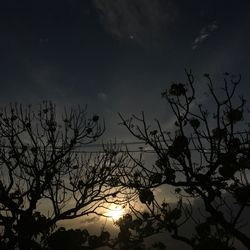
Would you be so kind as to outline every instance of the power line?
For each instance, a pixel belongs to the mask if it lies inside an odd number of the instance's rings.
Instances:
[[[102,143],[88,144],[76,146],[75,149],[70,151],[70,152],[75,153],[83,153],[81,154],[87,153],[91,154],[92,153],[107,153],[108,151],[109,150],[105,150],[105,145],[110,145],[116,147],[124,147],[128,145],[140,145],[142,146],[138,148],[140,149],[130,149],[123,150],[121,149],[117,150],[117,153],[127,153],[125,152],[134,153],[156,153],[155,150],[149,149],[143,149],[142,145],[143,146],[148,146],[152,147],[149,144],[144,141],[130,141],[126,142],[122,141],[118,143],[117,142],[111,143],[113,142],[106,143]],[[154,142],[159,143],[164,143],[168,142],[172,143],[174,141],[170,139],[166,139],[164,140],[157,140]],[[102,150],[84,150],[81,148],[99,148],[102,147]],[[0,145],[0,148],[7,148],[11,149],[14,148],[8,145]],[[235,135],[246,134],[250,134],[247,132],[237,132],[233,134]],[[190,151],[199,151],[199,149],[193,148],[189,148]],[[202,150],[209,152],[211,150],[209,149],[203,148]],[[16,149],[23,149],[22,146],[16,146]],[[198,137],[190,137],[187,139],[198,139]],[[44,151],[51,152],[52,150],[48,149],[44,149]],[[28,148],[32,148],[32,146],[28,145],[24,145]],[[55,148],[55,150],[62,150],[62,149],[58,147],[59,148]],[[207,138],[199,138],[204,140]],[[166,150],[167,149],[162,149],[162,151]],[[35,148],[39,148],[36,145]]]
[[[113,143],[101,143],[91,144],[87,144],[83,146],[77,146],[77,148],[86,147],[103,147],[105,145],[111,144],[119,146],[130,145],[147,145],[149,144],[144,141],[130,141],[126,142],[122,141],[118,143],[117,142]],[[167,142],[171,142],[175,141],[170,139],[167,139],[163,140],[158,140],[154,142],[163,143]],[[235,135],[249,134],[250,137],[250,133],[248,132],[236,132],[232,134]],[[193,136],[191,137],[187,137],[187,139],[203,139],[205,140],[207,138],[198,138],[197,136]]]
[[[124,141],[118,143],[114,142],[116,143],[108,143],[104,144],[106,143],[92,144],[87,144],[83,146],[76,146],[80,148],[83,147],[103,147],[104,145],[111,144],[123,146],[124,145],[138,145],[145,144],[143,145],[147,144],[144,142],[136,141],[122,142]]]

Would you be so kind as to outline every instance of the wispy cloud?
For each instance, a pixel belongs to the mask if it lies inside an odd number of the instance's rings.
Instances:
[[[192,44],[192,49],[194,50],[198,48],[198,46],[206,40],[207,40],[210,35],[211,37],[211,35],[214,31],[218,29],[218,25],[216,21],[213,21],[213,22],[204,27],[200,30],[199,34],[195,39]]]
[[[97,95],[99,100],[100,99],[102,101],[107,101],[108,97],[106,93],[102,92],[99,92]]]
[[[132,40],[142,45],[147,45],[158,40],[163,33],[161,32],[166,31],[169,24],[173,22],[176,18],[176,8],[172,0],[94,0],[94,3],[99,14],[101,22],[105,29],[118,39],[123,40]]]
[[[81,224],[93,224],[100,221],[100,218],[96,216],[90,218],[88,218],[81,221]]]

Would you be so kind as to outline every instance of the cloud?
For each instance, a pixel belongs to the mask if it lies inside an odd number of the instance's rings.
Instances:
[[[82,220],[81,223],[81,224],[85,224],[83,225],[88,224],[95,224],[95,223],[100,221],[100,218],[96,216],[86,219]]]
[[[108,97],[106,93],[102,92],[99,92],[97,95],[99,100],[100,99],[102,101],[106,101]]]
[[[101,23],[109,33],[110,33],[116,38],[120,40],[132,40],[142,45],[147,46],[153,42],[156,42],[162,35],[170,23],[171,24],[176,18],[176,8],[172,1],[173,0],[94,0],[94,4],[96,8],[100,18]]]
[[[192,48],[193,50],[197,49],[198,46],[206,40],[207,40],[210,35],[211,37],[211,35],[214,31],[218,29],[218,26],[216,21],[213,21],[213,22],[206,26],[201,29],[198,36],[195,39],[192,44]]]

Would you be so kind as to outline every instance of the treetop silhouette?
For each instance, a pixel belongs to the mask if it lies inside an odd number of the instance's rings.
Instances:
[[[241,76],[230,75],[228,72],[224,74],[224,85],[222,89],[217,90],[214,81],[209,74],[203,75],[208,83],[207,103],[199,103],[195,88],[195,79],[192,72],[186,70],[187,83],[174,83],[162,93],[162,97],[166,100],[175,119],[175,126],[167,132],[157,119],[154,125],[148,123],[144,114],[126,119],[121,115],[122,125],[137,139],[149,146],[156,153],[157,159],[151,167],[142,160],[142,156],[138,158],[128,152],[133,162],[127,184],[138,190],[139,199],[147,208],[152,226],[156,233],[163,229],[167,230],[175,239],[183,241],[195,249],[234,249],[233,245],[235,238],[250,250],[250,236],[240,229],[244,226],[243,213],[249,209],[250,201],[249,171],[250,167],[250,148],[249,125],[247,121],[249,113],[246,107],[246,100],[241,96],[237,97],[237,88],[241,80]],[[164,201],[161,205],[154,193],[154,189],[164,185],[174,189],[179,201],[175,207]],[[188,222],[194,224],[194,234],[190,236],[180,229]],[[192,205],[194,200],[202,201],[201,212],[197,219],[197,214]],[[143,219],[142,214],[132,207],[136,215]]]
[[[118,182],[114,183],[119,166],[114,151],[108,148],[105,152],[95,155],[80,155],[75,152],[76,147],[95,142],[103,133],[105,129],[97,114],[89,118],[85,109],[78,108],[64,111],[61,118],[52,103],[45,102],[36,110],[32,106],[12,105],[3,109],[0,114],[0,166],[1,170],[0,183],[0,224],[2,229],[0,233],[0,244],[3,249],[14,249],[18,246],[20,250],[28,250],[34,247],[36,237],[43,239],[52,232],[57,222],[62,220],[71,219],[90,214],[103,214],[99,209],[107,203],[124,201],[123,189]]]

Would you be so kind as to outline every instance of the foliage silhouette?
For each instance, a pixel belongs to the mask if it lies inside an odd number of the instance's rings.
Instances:
[[[88,231],[86,229],[84,230],[77,229],[75,230],[71,229],[67,230],[64,228],[60,228],[56,231],[46,239],[46,243],[47,247],[46,249],[61,250],[86,250],[95,249],[101,246],[109,245],[110,235],[108,232],[104,231],[98,236],[94,235],[90,235]]]
[[[119,233],[115,243],[115,244],[112,245],[117,247],[114,249],[125,250],[129,250],[129,249],[133,250],[137,249],[140,250],[149,249],[145,245],[144,239],[149,236],[150,236],[155,233],[156,233],[156,228],[153,228],[152,220],[150,220],[148,214],[144,213],[142,219],[138,218],[133,218],[132,214],[127,214],[125,215],[117,221],[115,223],[119,228]],[[153,249],[165,250],[165,245],[161,242],[155,242],[151,247]]]
[[[94,156],[80,155],[75,152],[76,147],[91,143],[97,140],[104,132],[104,126],[99,121],[99,116],[87,117],[86,109],[80,109],[65,110],[60,120],[55,107],[52,103],[44,102],[37,111],[30,106],[26,107],[15,105],[11,105],[0,112],[0,167],[1,171],[0,182],[0,243],[1,249],[13,249],[17,247],[21,250],[38,249],[36,241],[45,239],[53,230],[58,221],[75,218],[93,213],[100,214],[99,208],[110,202],[122,202],[122,196],[123,188],[113,181],[120,164],[116,163],[116,155],[113,150],[107,148],[105,152]],[[73,237],[77,237],[76,231]],[[113,183],[112,187],[108,183]]]
[[[128,152],[133,163],[127,181],[122,184],[137,189],[140,200],[146,207],[149,212],[147,220],[151,220],[152,226],[156,233],[163,229],[169,232],[173,238],[185,242],[194,249],[234,249],[233,244],[235,239],[241,242],[246,248],[250,250],[250,235],[243,232],[241,228],[244,224],[243,215],[250,205],[249,179],[250,161],[250,148],[249,125],[242,120],[247,118],[246,102],[243,97],[236,98],[236,90],[242,78],[225,73],[224,78],[224,85],[222,89],[216,90],[212,77],[208,74],[203,75],[208,82],[207,104],[209,103],[208,109],[203,104],[199,104],[195,89],[195,79],[192,72],[186,70],[187,83],[173,83],[170,88],[163,92],[162,96],[167,102],[173,113],[175,120],[174,126],[167,132],[157,119],[155,125],[151,125],[147,122],[144,114],[126,119],[121,115],[122,124],[133,136],[152,148],[158,157],[152,167],[145,165],[141,157],[137,157]],[[175,190],[175,194],[179,201],[176,206],[164,202],[160,205],[153,193],[154,188],[166,185]],[[186,235],[180,230],[190,220],[195,226],[193,235]],[[193,206],[194,200],[201,200],[203,205],[199,209],[205,211],[198,218]],[[142,214],[133,207],[131,207],[136,216],[144,220]]]

